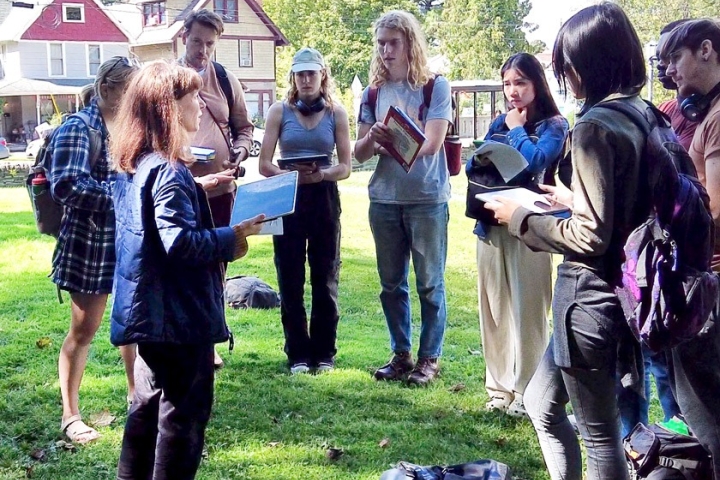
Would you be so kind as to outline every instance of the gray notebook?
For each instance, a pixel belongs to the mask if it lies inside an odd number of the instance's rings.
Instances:
[[[255,181],[242,184],[238,186],[233,210],[230,225],[234,225],[260,214],[264,214],[266,221],[294,213],[297,193],[298,175],[297,171],[290,172]]]

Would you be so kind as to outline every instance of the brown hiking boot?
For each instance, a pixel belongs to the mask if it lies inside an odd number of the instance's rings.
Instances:
[[[401,380],[413,369],[414,365],[411,353],[407,352],[400,352],[394,354],[390,362],[375,371],[374,376],[376,380],[383,380],[394,381]]]
[[[432,358],[424,357],[419,359],[417,363],[407,379],[408,384],[412,385],[425,386],[435,379],[439,371],[439,365],[438,358]]]

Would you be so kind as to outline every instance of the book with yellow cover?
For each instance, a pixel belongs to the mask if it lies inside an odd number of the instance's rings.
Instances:
[[[392,144],[388,145],[383,145],[386,149],[401,166],[408,173],[417,156],[419,151],[426,139],[425,135],[415,123],[410,118],[407,114],[397,107],[391,105],[385,118],[384,122],[392,132],[393,138]]]

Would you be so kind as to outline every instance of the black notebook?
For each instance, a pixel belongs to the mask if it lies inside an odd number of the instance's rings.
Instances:
[[[282,169],[288,169],[289,165],[300,164],[310,164],[315,163],[319,169],[320,168],[330,166],[330,155],[310,155],[308,156],[301,156],[295,157],[281,158],[277,160],[278,166]]]

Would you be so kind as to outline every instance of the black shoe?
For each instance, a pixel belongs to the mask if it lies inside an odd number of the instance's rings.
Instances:
[[[424,357],[419,359],[417,363],[407,379],[408,384],[420,386],[425,386],[437,377],[439,370],[439,365],[438,358],[432,358]]]
[[[381,380],[396,381],[401,380],[413,369],[414,365],[412,359],[412,355],[408,352],[400,352],[394,354],[390,362],[376,370],[373,377],[377,380]]]

